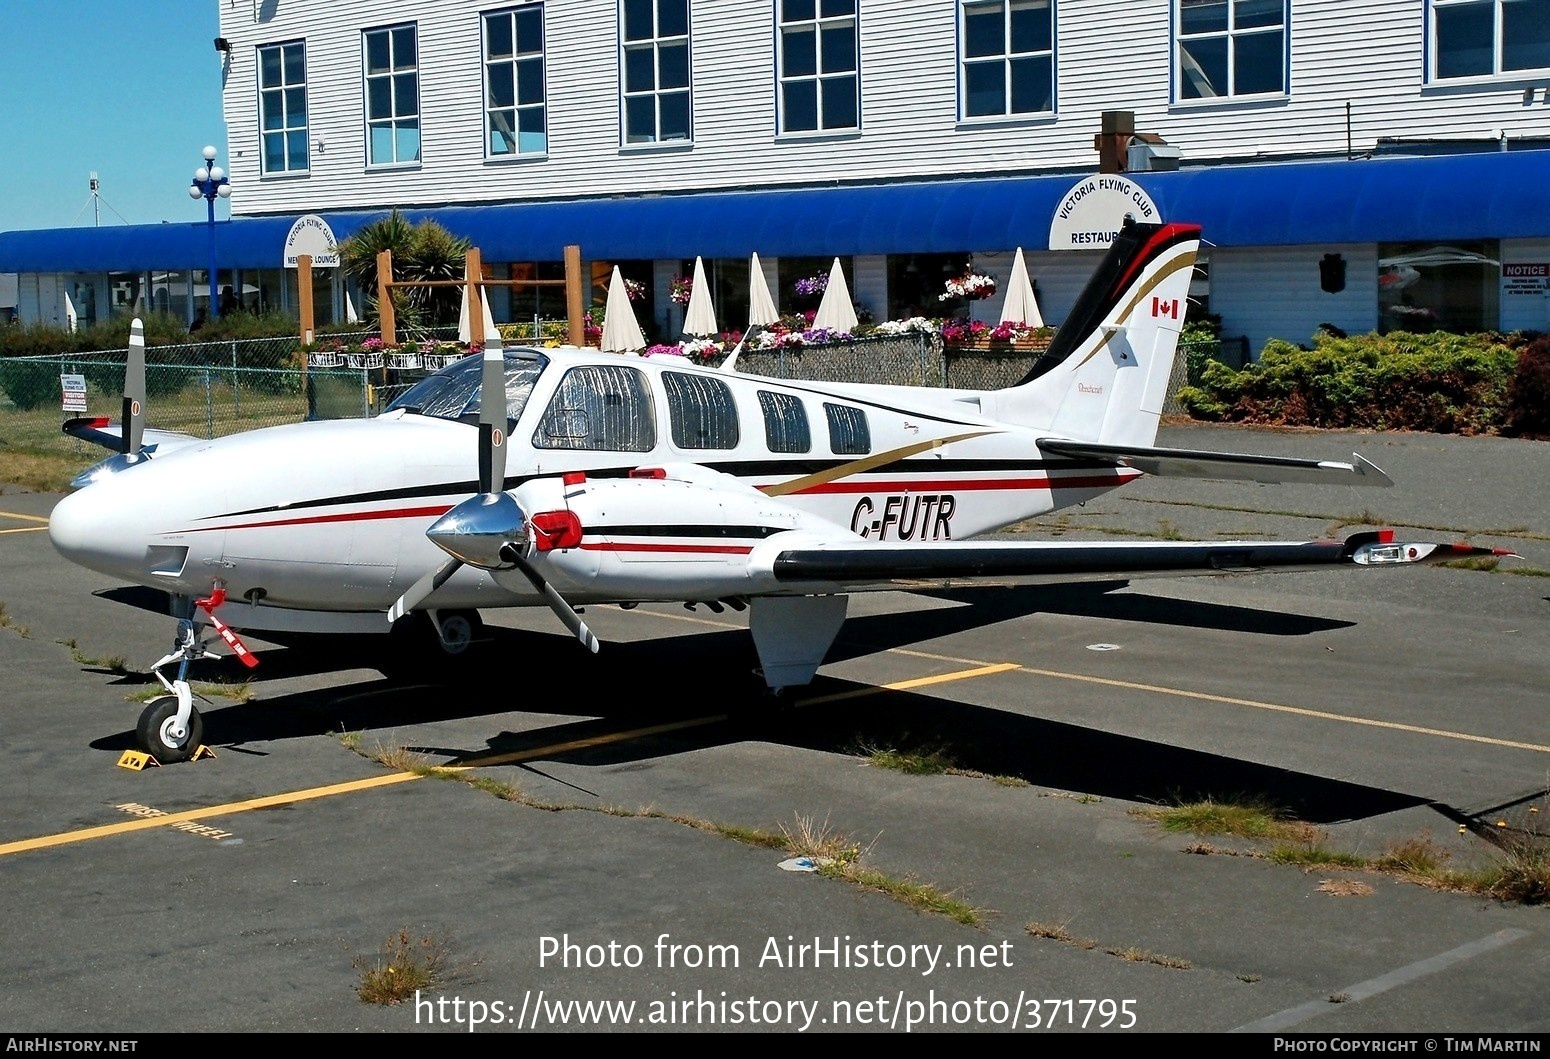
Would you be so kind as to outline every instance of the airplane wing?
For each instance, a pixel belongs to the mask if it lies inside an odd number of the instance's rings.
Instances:
[[[1343,540],[1289,541],[1000,542],[978,541],[925,545],[887,542],[864,543],[805,541],[799,546],[778,550],[773,559],[773,577],[780,585],[812,592],[815,586],[842,591],[895,588],[958,587],[971,583],[1030,584],[1101,579],[1260,571],[1331,566],[1384,566],[1445,561],[1473,556],[1505,556],[1513,553],[1461,543],[1445,544],[1398,541],[1391,530],[1356,533]]]
[[[1095,459],[1135,469],[1154,476],[1253,481],[1263,483],[1340,484],[1358,486],[1392,487],[1394,483],[1385,473],[1358,454],[1353,454],[1353,462],[1320,461],[1263,455],[1223,453],[1210,451],[1091,443],[1055,438],[1040,438],[1037,443],[1044,452],[1075,458]]]
[[[105,448],[113,452],[121,452],[123,445],[122,424],[110,422],[106,417],[76,417],[65,421],[61,428],[63,433]],[[143,431],[143,448],[146,452],[163,454],[173,449],[201,440],[190,435],[172,431],[148,428]]]

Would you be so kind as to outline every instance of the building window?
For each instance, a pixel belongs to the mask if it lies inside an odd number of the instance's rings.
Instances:
[[[856,407],[825,403],[824,407],[829,430],[831,451],[838,455],[864,455],[871,451],[869,427],[865,411]]]
[[[859,63],[856,0],[778,0],[779,66],[779,128],[783,133],[859,128]]]
[[[622,47],[624,143],[631,144],[686,140],[691,139],[689,0],[622,0]]]
[[[964,0],[961,6],[962,23],[960,36],[962,60],[960,84],[962,113],[965,117],[1003,116],[1053,111],[1054,97],[1054,27],[1053,0]]]
[[[1177,100],[1190,100],[1238,97],[1286,92],[1286,0],[1176,0],[1175,27],[1176,39],[1175,72]]]
[[[366,110],[369,165],[391,165],[420,162],[420,136],[417,43],[417,31],[414,25],[366,31],[363,35]]]
[[[302,41],[285,44],[262,46],[258,50],[262,168],[264,174],[304,172],[309,169],[307,91],[305,45]]]
[[[1550,5],[1541,0],[1431,0],[1433,77],[1437,79],[1472,78],[1550,69]]]
[[[540,154],[547,152],[544,15],[542,4],[534,4],[518,9],[484,15],[487,150],[489,157]]]
[[[1392,331],[1468,333],[1493,330],[1499,326],[1500,248],[1495,240],[1462,242],[1445,245],[1423,243],[1378,245],[1378,286],[1379,330],[1385,333]]]
[[[811,436],[806,412],[801,399],[794,395],[764,390],[759,390],[758,395],[764,420],[767,448],[774,453],[805,453],[811,450]]]

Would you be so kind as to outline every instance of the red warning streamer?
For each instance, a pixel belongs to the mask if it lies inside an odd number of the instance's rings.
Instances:
[[[213,611],[225,602],[226,594],[224,587],[217,586],[210,597],[196,600],[195,605],[207,613],[211,623],[225,643],[230,647],[236,657],[248,668],[256,667],[259,663],[259,659],[249,651],[236,635],[234,631],[217,617]]]

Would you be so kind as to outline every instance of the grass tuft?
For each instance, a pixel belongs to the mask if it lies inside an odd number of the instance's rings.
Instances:
[[[1071,934],[1064,925],[1035,922],[1030,922],[1025,929],[1030,936],[1058,941],[1088,950],[1096,948],[1098,944],[1096,940]]]
[[[1165,967],[1176,969],[1191,969],[1191,963],[1185,959],[1154,953],[1148,950],[1133,947],[1113,948],[1105,950],[1108,954],[1117,956],[1130,962],[1150,963]]]
[[[1172,806],[1134,810],[1138,814],[1153,820],[1167,831],[1200,835],[1224,835],[1260,839],[1309,840],[1314,832],[1309,824],[1291,819],[1286,811],[1261,800],[1243,797],[1225,801],[1209,799]]]
[[[402,928],[396,935],[388,938],[376,958],[357,957],[352,964],[362,975],[356,992],[363,1002],[381,1005],[395,1005],[413,998],[418,991],[437,987],[445,981],[448,964],[448,952],[445,944],[429,935],[414,937],[407,928]]]

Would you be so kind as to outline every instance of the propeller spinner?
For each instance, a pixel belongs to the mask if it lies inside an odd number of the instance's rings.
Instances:
[[[484,349],[480,384],[479,463],[479,494],[455,506],[429,527],[426,536],[450,557],[414,583],[387,612],[390,624],[420,605],[464,565],[490,570],[518,570],[533,584],[557,616],[590,651],[596,654],[600,643],[582,619],[526,557],[529,552],[528,518],[512,495],[505,491],[507,410],[504,354],[498,337],[493,335]]]

